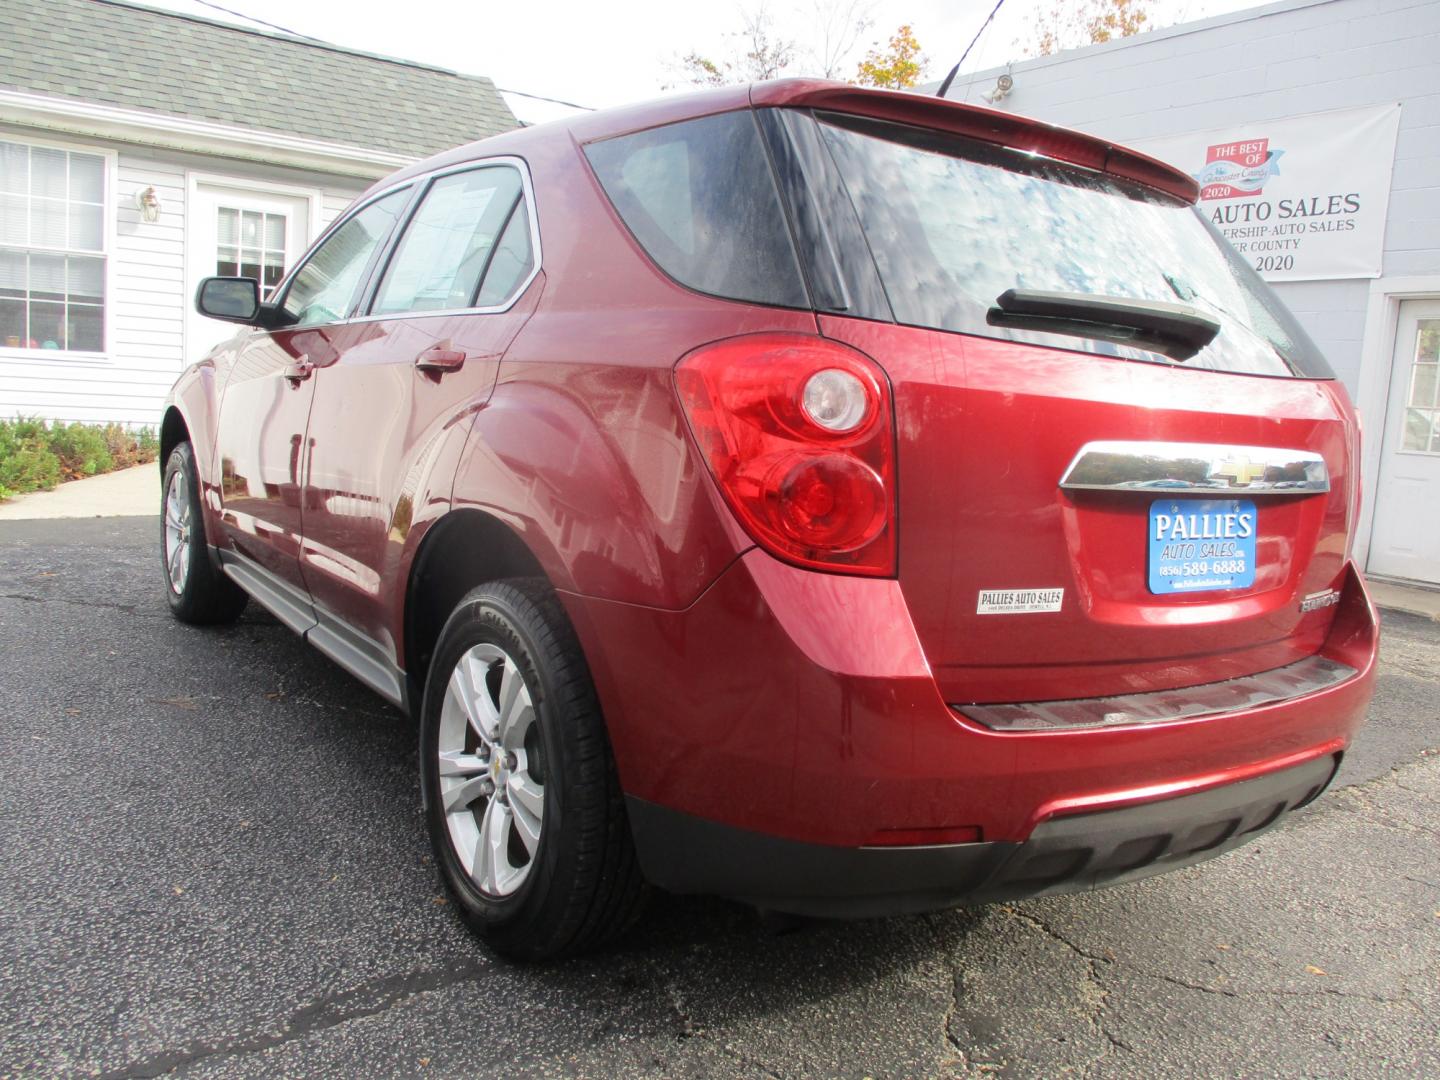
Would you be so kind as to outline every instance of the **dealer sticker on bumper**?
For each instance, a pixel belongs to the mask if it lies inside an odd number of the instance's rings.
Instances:
[[[1246,500],[1158,500],[1151,504],[1148,523],[1148,568],[1150,592],[1157,594],[1190,593],[1251,587],[1255,579],[1257,516],[1254,502]]]
[[[1016,614],[1058,612],[1062,609],[1064,590],[1059,588],[980,590],[977,605],[977,614]]]

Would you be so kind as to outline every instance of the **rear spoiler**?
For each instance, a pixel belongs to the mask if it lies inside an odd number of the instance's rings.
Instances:
[[[944,131],[1037,154],[1137,182],[1193,204],[1200,194],[1196,179],[1159,160],[1093,136],[979,106],[906,92],[866,89],[823,80],[786,79],[753,84],[750,95],[753,106],[783,106],[816,109],[885,120]]]

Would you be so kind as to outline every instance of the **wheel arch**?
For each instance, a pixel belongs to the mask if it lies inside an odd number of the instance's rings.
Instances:
[[[535,552],[513,528],[495,516],[476,508],[453,509],[428,527],[411,562],[406,578],[403,624],[403,661],[410,698],[416,708],[420,705],[431,659],[446,621],[465,594],[483,583],[506,578],[541,578],[553,585],[554,581]]]

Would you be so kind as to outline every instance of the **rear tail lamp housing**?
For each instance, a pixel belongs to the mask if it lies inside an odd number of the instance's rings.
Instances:
[[[893,411],[889,383],[881,367],[859,351],[826,339],[802,334],[770,333],[742,336],[707,345],[684,356],[676,367],[676,389],[697,443],[726,502],[753,539],[771,554],[802,567],[870,576],[895,575],[895,499]]]

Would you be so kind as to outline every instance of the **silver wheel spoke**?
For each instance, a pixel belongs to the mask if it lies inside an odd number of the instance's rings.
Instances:
[[[521,748],[533,718],[533,707],[528,689],[518,669],[507,659],[501,683],[498,724],[498,740],[505,748],[513,750]]]
[[[170,556],[169,565],[170,574],[172,582],[178,586],[183,582],[182,572],[182,558],[183,546],[177,543],[173,549]]]
[[[439,775],[443,777],[467,776],[488,772],[490,764],[478,755],[459,751],[440,752],[439,759]]]
[[[514,826],[527,852],[533,857],[538,846],[542,824],[540,810],[543,806],[543,794],[536,786],[526,791],[523,802],[519,792],[525,788],[518,777],[512,777],[507,785],[510,798],[510,806]]]
[[[526,773],[511,774],[507,784],[507,790],[512,806],[527,813],[538,821],[543,816],[544,796],[543,787],[537,783]]]
[[[473,875],[481,889],[496,894],[503,894],[508,883],[507,878],[513,874],[509,866],[507,851],[509,831],[512,818],[509,808],[493,798],[488,805],[481,823],[475,855]]]
[[[492,783],[488,775],[472,778],[455,784],[442,792],[445,813],[450,814],[464,810],[477,800],[493,790]]]

